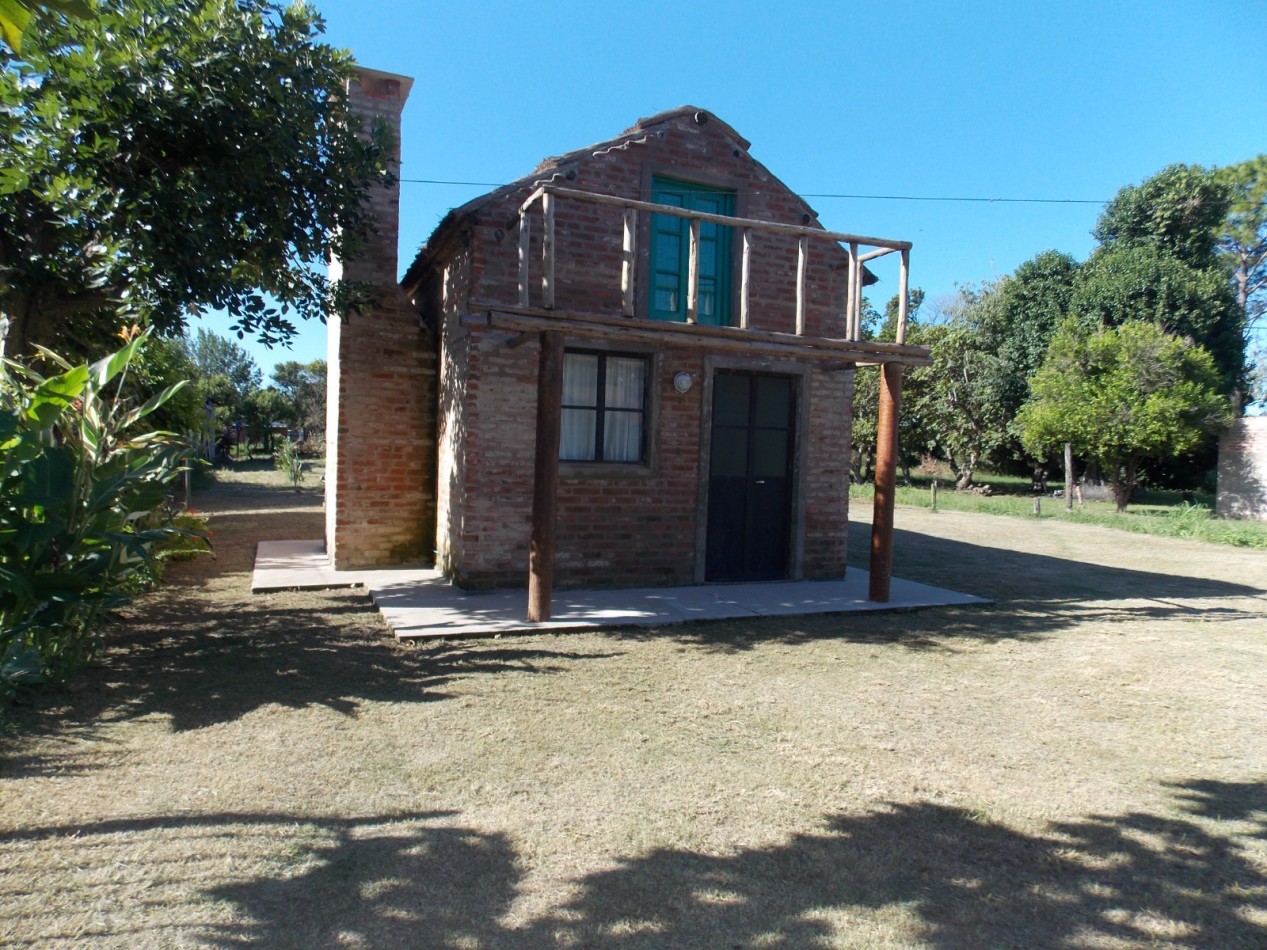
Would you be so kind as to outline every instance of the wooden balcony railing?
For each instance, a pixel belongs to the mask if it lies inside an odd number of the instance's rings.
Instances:
[[[697,324],[699,304],[699,253],[701,224],[706,221],[740,232],[742,252],[739,303],[739,329],[748,330],[750,323],[750,284],[753,232],[762,232],[795,236],[798,249],[795,322],[797,337],[805,334],[807,303],[807,278],[810,240],[818,240],[847,245],[849,256],[848,278],[844,311],[847,342],[861,340],[862,276],[864,263],[895,252],[900,254],[897,343],[903,344],[906,337],[910,242],[822,230],[823,229],[714,214],[545,184],[539,187],[528,197],[519,210],[518,282],[519,306],[529,307],[531,209],[540,202],[543,224],[541,290],[543,307],[549,311],[555,307],[555,212],[558,199],[564,199],[623,208],[621,286],[622,312],[625,317],[634,317],[637,297],[635,283],[639,213],[667,215],[689,219],[689,242],[686,323]]]

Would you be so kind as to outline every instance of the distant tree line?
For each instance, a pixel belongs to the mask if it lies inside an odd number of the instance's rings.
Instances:
[[[1059,458],[1070,443],[1081,464],[1109,483],[1122,509],[1145,467],[1172,481],[1196,481],[1212,466],[1215,435],[1246,403],[1267,398],[1267,356],[1255,340],[1263,328],[1267,283],[1267,155],[1234,166],[1212,170],[1186,165],[1169,166],[1139,185],[1124,187],[1104,209],[1093,232],[1099,243],[1084,263],[1054,249],[1042,252],[996,282],[959,288],[954,298],[928,306],[921,291],[911,292],[907,341],[933,348],[934,366],[908,371],[904,387],[900,439],[905,468],[929,456],[950,466],[959,489],[969,489],[980,466],[1022,470]],[[872,372],[858,374],[853,469],[856,480],[869,477],[874,457],[877,383]],[[882,315],[870,309],[865,332],[876,340],[894,340],[898,299],[894,297]]]

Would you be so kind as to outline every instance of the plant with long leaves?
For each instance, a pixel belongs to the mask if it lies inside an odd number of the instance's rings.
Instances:
[[[8,359],[0,366],[0,694],[21,680],[62,680],[90,658],[100,645],[100,626],[111,610],[126,601],[125,584],[143,566],[157,542],[190,532],[171,527],[145,527],[141,521],[164,501],[168,485],[192,458],[192,450],[172,433],[140,430],[142,421],[166,402],[186,383],[171,384],[138,406],[129,404],[122,383],[149,335],[142,332],[116,352],[92,364],[74,365],[47,350],[41,355],[61,372],[48,376]]]

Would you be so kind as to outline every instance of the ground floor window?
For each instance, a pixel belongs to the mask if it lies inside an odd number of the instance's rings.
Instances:
[[[565,351],[564,365],[560,459],[567,461],[589,461],[641,463],[645,456],[645,435],[647,359],[640,356],[589,351]]]

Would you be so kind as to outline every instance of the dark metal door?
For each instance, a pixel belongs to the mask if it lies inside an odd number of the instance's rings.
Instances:
[[[710,581],[768,580],[785,578],[788,574],[794,406],[793,380],[788,377],[723,371],[714,377],[705,576]]]

